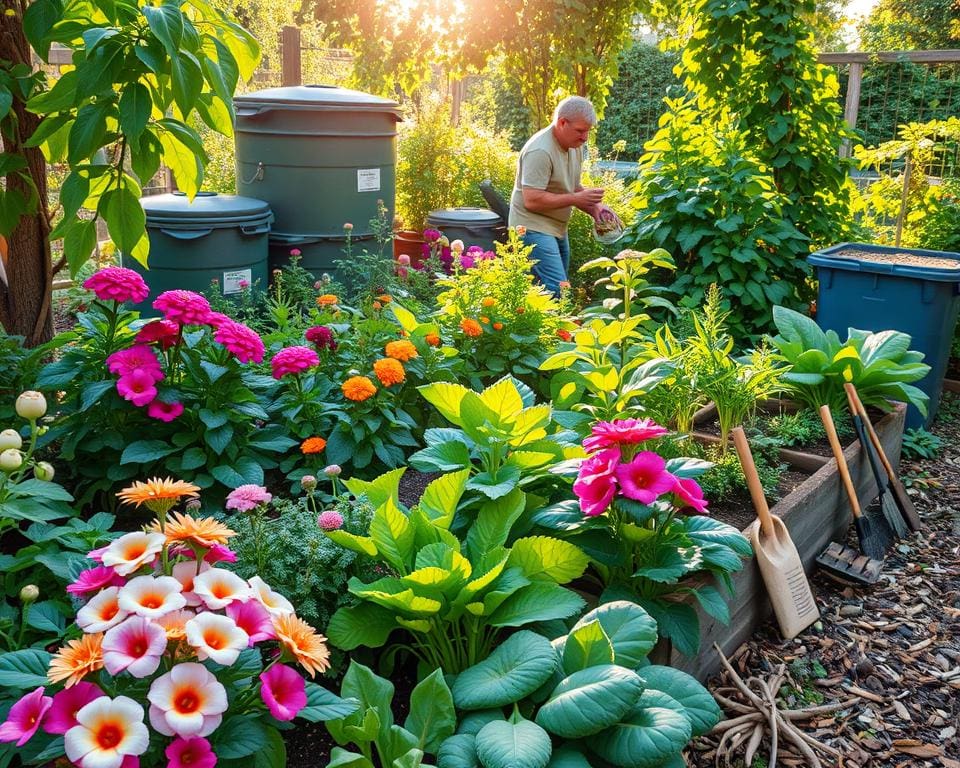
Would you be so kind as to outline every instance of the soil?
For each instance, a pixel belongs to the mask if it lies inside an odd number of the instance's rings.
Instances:
[[[709,502],[708,511],[711,517],[732,526],[741,531],[748,527],[756,518],[756,513],[749,492],[745,490],[725,498]],[[811,476],[802,472],[791,470],[787,470],[782,473],[776,494],[767,498],[772,510],[776,501],[782,499]]]
[[[932,269],[939,269],[960,270],[960,260],[946,258],[925,256],[908,252],[880,253],[849,249],[830,254],[830,258],[855,259],[864,262],[892,264],[903,266],[917,266]]]

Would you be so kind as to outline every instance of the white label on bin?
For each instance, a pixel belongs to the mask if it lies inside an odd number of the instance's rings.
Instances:
[[[357,191],[361,192],[380,191],[381,187],[380,176],[380,168],[374,168],[370,169],[357,169]]]
[[[222,284],[224,295],[236,294],[252,286],[252,269],[224,272]]]

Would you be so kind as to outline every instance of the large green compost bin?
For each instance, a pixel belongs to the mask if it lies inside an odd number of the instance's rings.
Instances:
[[[140,201],[146,216],[146,226],[150,244],[147,271],[133,258],[123,258],[123,265],[141,273],[151,289],[146,301],[136,307],[144,315],[155,316],[151,303],[162,292],[175,289],[185,289],[203,293],[215,279],[225,295],[239,293],[244,283],[265,289],[268,276],[268,236],[273,216],[268,204],[261,200],[201,191],[191,203],[183,192],[144,197]]]
[[[316,275],[335,272],[333,262],[344,255],[345,223],[353,224],[352,239],[360,249],[375,236],[369,222],[377,217],[378,201],[382,201],[391,216],[394,209],[397,123],[400,119],[397,102],[361,92],[329,86],[312,85],[269,89],[235,97],[237,192],[268,201],[276,217],[270,242],[271,268],[284,262],[293,248],[301,251],[302,265]]]
[[[439,230],[452,241],[458,239],[462,240],[465,246],[477,245],[487,250],[494,250],[494,243],[506,241],[506,223],[494,212],[487,209],[471,207],[459,207],[431,211],[426,220],[428,226]]]

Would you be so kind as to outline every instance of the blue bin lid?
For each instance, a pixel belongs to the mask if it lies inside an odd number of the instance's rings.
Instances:
[[[221,228],[241,225],[271,223],[275,218],[267,202],[253,198],[202,191],[197,194],[191,203],[185,193],[177,191],[172,193],[144,197],[139,200],[145,212],[147,226],[159,226],[169,229],[198,229]]]
[[[901,277],[943,282],[960,282],[960,253],[938,251],[872,244],[847,242],[811,253],[806,260],[815,266],[849,271],[893,275]]]
[[[428,224],[441,227],[446,226],[495,226],[503,223],[501,218],[494,212],[488,209],[471,207],[455,207],[457,208],[442,209],[431,211],[426,219]]]
[[[358,111],[391,113],[400,120],[399,105],[396,101],[354,90],[328,85],[299,85],[267,89],[236,96],[234,100],[234,106],[251,109],[274,108],[329,110],[352,112]]]

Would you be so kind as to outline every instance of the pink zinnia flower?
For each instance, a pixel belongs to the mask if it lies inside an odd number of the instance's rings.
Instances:
[[[476,263],[475,258],[471,255],[465,253],[459,257],[460,265],[462,269],[470,269],[474,267]]]
[[[423,233],[424,240],[428,242],[434,242],[440,239],[442,235],[441,232],[435,229],[426,229]]]
[[[621,458],[619,448],[610,448],[585,459],[581,464],[573,489],[579,498],[582,512],[588,516],[598,516],[606,510],[616,493],[616,478],[615,473]]]
[[[264,343],[257,333],[245,325],[231,320],[228,320],[218,326],[214,334],[214,340],[222,345],[238,360],[243,363],[253,362],[258,363],[262,362],[265,351]]]
[[[211,311],[206,318],[205,324],[209,325],[215,329],[219,329],[224,324],[235,322],[232,318],[222,313]]]
[[[344,521],[342,515],[335,510],[327,510],[319,514],[318,519],[318,525],[322,530],[329,531],[336,530],[342,527]]]
[[[184,406],[180,402],[167,403],[160,400],[154,400],[148,404],[147,415],[152,418],[168,423],[173,421],[181,415],[184,410]]]
[[[201,325],[207,323],[211,312],[211,308],[206,298],[196,292],[185,290],[172,290],[161,293],[153,302],[153,308],[164,313],[166,319],[184,325]]]
[[[489,251],[484,251],[480,257],[481,260],[492,260],[496,258],[496,253],[491,250],[487,250]]]
[[[474,254],[472,255],[482,254],[485,250],[480,246],[476,245],[472,245],[466,248],[466,254]]]
[[[306,706],[307,702],[304,679],[297,671],[290,667],[280,664],[276,664],[258,676],[262,682],[261,695],[264,702],[273,717],[281,721],[291,721]]]
[[[708,503],[704,498],[703,491],[696,481],[691,478],[675,478],[675,482],[672,492],[677,498],[681,506],[687,508],[692,508],[701,514],[705,514]]]
[[[106,695],[98,686],[90,682],[82,681],[69,688],[64,689],[54,695],[52,705],[42,727],[45,732],[55,735],[63,735],[71,728],[77,725],[76,713],[87,704]]]
[[[199,737],[177,738],[166,747],[164,753],[168,760],[167,768],[214,768],[217,762],[217,757],[206,738]]]
[[[106,632],[102,644],[104,666],[110,674],[116,675],[125,670],[138,679],[154,673],[160,665],[161,658],[167,646],[167,636],[163,628],[149,619],[134,615]]]
[[[668,434],[668,430],[649,419],[624,419],[611,422],[599,422],[592,427],[591,436],[582,441],[584,450],[591,453],[597,450],[620,444],[636,444]]]
[[[158,392],[155,385],[155,380],[151,374],[141,368],[123,376],[117,380],[116,387],[119,394],[126,400],[138,407],[142,407],[152,402],[157,396]]]
[[[125,583],[125,579],[116,573],[115,569],[101,565],[81,572],[75,581],[66,587],[67,592],[75,596],[79,596],[111,586],[121,586]]]
[[[204,554],[204,562],[211,564],[222,562],[236,562],[237,558],[236,553],[225,546],[221,544],[215,544]]]
[[[161,319],[150,322],[141,328],[135,337],[134,341],[138,344],[147,344],[159,341],[163,349],[167,349],[174,344],[179,333],[180,329],[180,325],[167,320]]]
[[[279,379],[288,374],[297,374],[319,365],[319,358],[314,350],[304,346],[293,346],[282,349],[275,354],[271,361],[272,374],[275,379]]]
[[[225,610],[226,615],[234,621],[249,637],[248,645],[252,647],[257,642],[276,638],[270,613],[266,609],[257,599],[251,599],[244,602],[234,602],[229,604]]]
[[[149,289],[141,276],[135,271],[120,267],[107,267],[98,271],[83,283],[83,287],[94,292],[98,299],[102,301],[112,300],[122,302],[140,303],[148,297]]]
[[[144,344],[135,344],[134,346],[114,352],[106,360],[108,371],[120,376],[126,376],[136,371],[144,371],[150,374],[156,382],[162,380],[164,376],[161,366],[154,349]]]
[[[53,698],[44,695],[45,690],[42,686],[20,698],[11,708],[6,719],[0,726],[0,742],[16,742],[16,747],[21,747],[29,741],[39,728],[44,717],[52,705]]]
[[[328,349],[332,351],[337,348],[337,344],[334,338],[334,335],[331,329],[325,326],[314,326],[306,330],[305,336],[306,340],[314,344],[320,349]]]
[[[629,463],[619,465],[616,470],[616,476],[624,496],[639,501],[644,504],[651,504],[661,495],[674,489],[676,478],[670,473],[666,471],[664,459],[656,453],[649,451],[639,452]]]
[[[243,512],[252,510],[261,504],[268,504],[272,499],[272,495],[264,487],[253,484],[246,484],[240,486],[229,493],[226,499],[225,506],[226,509]]]

